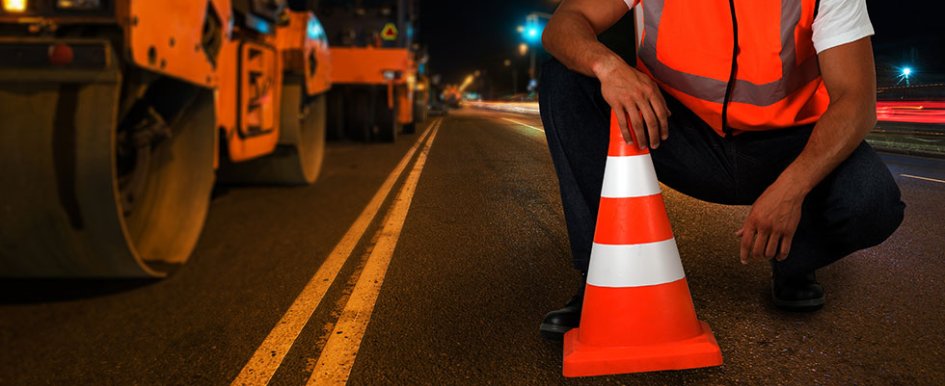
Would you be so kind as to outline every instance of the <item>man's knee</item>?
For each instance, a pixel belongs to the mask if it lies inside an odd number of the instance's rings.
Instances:
[[[541,69],[540,80],[541,90],[543,93],[548,92],[553,93],[557,91],[572,89],[580,87],[582,83],[593,79],[584,76],[567,68],[566,66],[556,59],[552,58],[544,62]]]
[[[905,205],[900,198],[900,190],[891,178],[887,181],[870,184],[871,190],[864,190],[860,198],[854,198],[850,200],[851,204],[848,209],[850,213],[848,220],[857,231],[849,235],[851,244],[860,249],[879,245],[892,235],[898,228],[903,220]]]
[[[547,85],[553,85],[559,83],[559,79],[568,76],[570,70],[559,61],[556,59],[552,58],[542,63],[541,74],[542,88]],[[546,84],[545,80],[549,80]]]
[[[857,164],[840,171],[846,174],[837,176],[834,189],[842,192],[832,198],[833,206],[828,210],[827,217],[839,226],[840,241],[854,250],[866,248],[880,244],[893,234],[903,220],[905,205],[901,200],[900,190],[888,169],[868,145],[864,144],[854,152],[849,161]]]
[[[594,78],[588,77],[569,69],[554,58],[544,63],[541,78],[541,89],[539,95],[540,113],[549,141],[549,146],[560,146],[562,152],[567,152],[572,167],[576,169],[574,173],[583,175],[587,169],[596,169],[599,157],[601,171],[608,142],[609,108],[600,93],[600,83]],[[593,162],[589,162],[588,156]]]
[[[540,79],[539,103],[543,111],[570,112],[580,112],[586,115],[600,103],[595,99],[601,99],[599,82],[595,79],[571,70],[556,59],[550,59],[543,64]]]

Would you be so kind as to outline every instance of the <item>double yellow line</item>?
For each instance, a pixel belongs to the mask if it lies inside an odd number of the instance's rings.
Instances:
[[[364,235],[417,151],[421,150],[404,183],[383,220],[373,248],[344,309],[321,353],[308,384],[341,384],[346,383],[372,313],[389,264],[396,246],[429,151],[442,123],[440,118],[429,126],[392,171],[371,200],[319,268],[234,380],[231,385],[263,385],[268,384],[330,287]],[[345,331],[343,336],[335,331]]]

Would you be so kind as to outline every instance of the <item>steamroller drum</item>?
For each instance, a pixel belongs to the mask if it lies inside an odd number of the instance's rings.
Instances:
[[[215,136],[212,93],[205,91],[195,92],[171,119],[143,122],[134,132],[137,141],[130,149],[127,143],[129,132],[119,132],[117,121],[121,75],[113,68],[87,79],[60,82],[46,77],[30,78],[35,80],[0,79],[0,177],[2,193],[0,231],[0,277],[163,277],[188,259],[202,230],[212,189]]]
[[[230,183],[250,183],[288,185],[309,185],[316,181],[321,170],[325,152],[327,107],[325,93],[312,97],[306,97],[302,78],[288,77],[283,87],[279,144],[272,154],[249,161],[225,165],[220,171],[220,181]]]

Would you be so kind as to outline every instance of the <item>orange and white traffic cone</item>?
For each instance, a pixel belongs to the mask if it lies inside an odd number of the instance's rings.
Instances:
[[[697,319],[677,247],[674,239],[649,151],[624,143],[615,115],[611,115],[610,144],[585,292],[580,325],[566,333],[564,340],[563,375],[569,377],[686,369],[721,365],[723,361],[720,349],[708,325]]]

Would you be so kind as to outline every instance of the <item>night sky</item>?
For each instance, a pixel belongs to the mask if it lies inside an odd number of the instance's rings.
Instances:
[[[505,59],[516,59],[521,72],[520,79],[525,77],[528,60],[517,55],[517,46],[522,40],[514,28],[524,23],[525,15],[532,11],[552,12],[556,3],[550,0],[480,0],[466,1],[444,0],[421,0],[420,42],[428,47],[430,55],[430,72],[441,74],[445,83],[459,83],[465,75],[477,70],[485,71],[488,77],[499,78],[506,83],[509,72],[502,66]],[[910,64],[915,70],[915,80],[945,78],[945,17],[940,10],[940,2],[928,0],[908,1],[868,0],[869,13],[877,34],[873,39],[880,74]]]
[[[554,10],[554,3],[549,0],[474,0],[468,1],[446,0],[421,0],[420,41],[429,48],[431,73],[442,73],[444,83],[459,83],[467,75],[478,69],[493,73],[503,70],[503,60],[508,59],[516,60],[522,72],[520,77],[525,78],[525,69],[528,65],[528,58],[521,58],[516,49],[522,40],[515,27],[524,24],[526,15],[535,11],[550,12]]]

